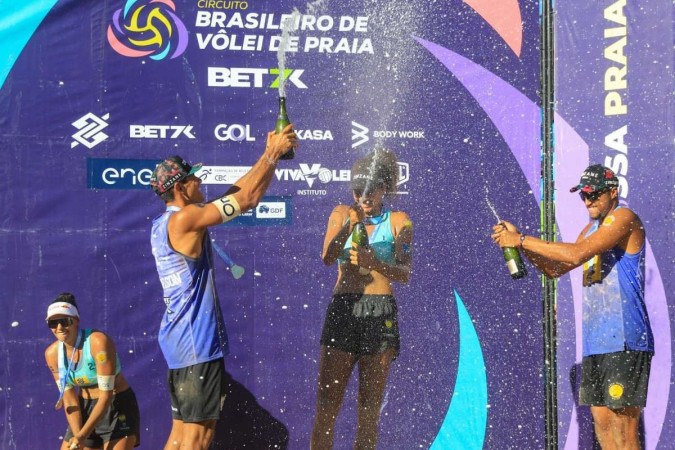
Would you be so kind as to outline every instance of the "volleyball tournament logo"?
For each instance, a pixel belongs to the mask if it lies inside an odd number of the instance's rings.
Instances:
[[[107,31],[107,39],[114,51],[123,56],[135,58],[149,57],[154,60],[173,59],[183,54],[187,48],[188,34],[186,27],[176,14],[176,8],[172,0],[127,0],[125,6],[115,11],[113,15],[112,22]]]

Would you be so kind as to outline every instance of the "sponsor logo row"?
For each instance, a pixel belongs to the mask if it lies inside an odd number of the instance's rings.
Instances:
[[[71,123],[77,131],[72,136],[71,149],[81,145],[89,149],[93,148],[110,137],[104,130],[110,125],[110,113],[98,116],[90,112]],[[128,138],[135,139],[144,139],[193,140],[197,138],[193,125],[164,125],[130,124]],[[352,148],[355,148],[369,141],[371,137],[377,140],[392,139],[404,140],[417,139],[426,139],[424,130],[371,130],[367,127],[355,121],[351,121],[351,132]],[[218,141],[253,142],[257,139],[252,134],[250,124],[217,124],[212,133]],[[304,130],[300,129],[295,132],[301,140],[334,141],[334,136],[332,130]]]
[[[151,159],[117,159],[87,158],[87,181],[89,189],[144,189],[149,188],[150,178],[153,170],[160,161]],[[299,184],[303,188],[296,193],[300,195],[320,195],[326,193],[318,186],[351,181],[351,170],[325,167],[319,163],[299,163],[294,167],[283,167],[275,169],[275,177],[279,182]],[[232,185],[251,168],[246,166],[204,166],[195,174],[201,179],[203,184],[221,184]],[[407,192],[402,190],[410,179],[410,173],[409,164],[405,162],[398,162],[399,174],[398,185],[402,194]],[[306,191],[318,191],[312,193]]]

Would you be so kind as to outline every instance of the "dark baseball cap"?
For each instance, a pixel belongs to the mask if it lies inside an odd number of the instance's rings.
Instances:
[[[154,191],[159,195],[163,194],[172,188],[178,182],[197,172],[202,167],[202,163],[191,165],[181,157],[176,155],[166,159],[157,165],[151,176],[150,183]]]
[[[383,181],[378,179],[373,173],[374,171],[372,166],[372,162],[368,159],[364,159],[357,162],[352,169],[351,174],[351,189],[356,190],[374,189],[383,183]]]
[[[589,166],[583,173],[578,185],[571,188],[569,192],[575,192],[579,190],[590,193],[591,192],[600,192],[612,188],[616,188],[620,185],[618,179],[612,170],[599,164]]]

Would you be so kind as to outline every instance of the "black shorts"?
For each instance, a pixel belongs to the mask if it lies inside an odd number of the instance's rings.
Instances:
[[[168,369],[168,381],[173,419],[180,420],[187,423],[194,423],[209,420],[217,420],[220,416],[226,393],[226,382],[224,364],[224,360],[221,358],[216,360],[178,369]]]
[[[579,395],[579,401],[580,405],[599,406],[606,406],[613,410],[628,407],[644,407],[646,403],[648,385],[652,353],[637,351],[622,351],[613,353],[587,356],[582,359],[581,380]]]
[[[400,339],[397,316],[397,306],[393,295],[341,294],[333,296],[332,300],[328,307],[322,333],[321,340],[322,345],[340,350],[356,355],[378,354],[392,348],[397,356],[400,349]]]
[[[92,448],[102,448],[104,443],[135,435],[136,439],[135,447],[140,445],[140,415],[138,405],[135,394],[131,388],[114,395],[112,403],[101,419],[96,425],[94,431],[84,440],[80,443],[84,446]],[[83,423],[86,422],[97,403],[98,399],[85,399],[80,396],[79,401],[82,414]],[[74,436],[69,426],[64,438],[65,442],[69,440]]]

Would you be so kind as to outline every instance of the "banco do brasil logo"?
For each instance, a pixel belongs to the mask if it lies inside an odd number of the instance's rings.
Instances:
[[[173,59],[183,54],[187,48],[188,34],[186,27],[175,13],[176,9],[174,3],[170,0],[127,0],[124,7],[117,10],[113,13],[112,24],[108,26],[107,35],[108,41],[113,49],[121,55],[135,58],[148,57],[154,60]]]

